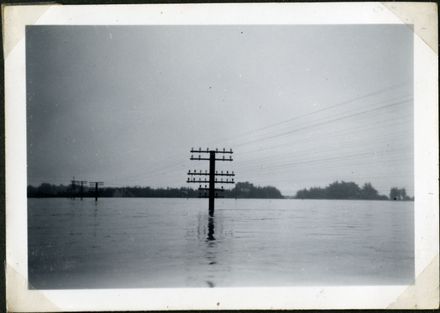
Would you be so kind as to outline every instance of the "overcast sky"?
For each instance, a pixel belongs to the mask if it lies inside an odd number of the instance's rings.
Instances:
[[[413,195],[413,79],[412,30],[404,25],[335,26],[28,26],[26,34],[28,169],[28,183],[34,185],[44,182],[69,184],[70,179],[99,180],[110,186],[136,185],[149,186],[185,186],[187,169],[208,169],[207,162],[189,160],[191,147],[230,148],[234,149],[234,162],[219,162],[218,169],[236,170],[236,181],[249,181],[257,185],[274,185],[286,195],[294,195],[298,189],[314,186],[325,186],[336,180],[354,181],[359,184],[370,182],[382,193],[387,194],[392,186],[405,187],[409,195]]]

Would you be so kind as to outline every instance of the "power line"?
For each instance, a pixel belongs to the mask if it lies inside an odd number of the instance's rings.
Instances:
[[[296,132],[305,130],[310,128],[319,126],[331,123],[349,118],[360,115],[380,110],[394,106],[400,105],[405,103],[409,101],[409,100],[405,101],[400,101],[396,102],[386,105],[374,108],[374,109],[367,110],[351,114],[336,118],[332,119],[326,121],[305,126],[294,129],[280,134],[274,135],[260,139],[256,140],[253,140],[237,145],[237,147],[244,146],[252,143],[266,140],[271,139],[282,136],[288,135]]]
[[[364,132],[371,129],[375,129],[376,130],[383,126],[383,122],[379,120],[379,123],[375,123],[371,124],[366,127],[363,125],[357,128],[343,129],[339,131],[335,131],[325,132],[326,137],[330,137],[333,139],[339,136],[346,136],[348,132],[351,136],[352,135],[358,132]],[[267,151],[272,151],[280,147],[286,148],[287,143],[279,143],[281,144],[270,145],[266,145],[262,148],[259,148],[250,150],[240,151],[240,157],[247,154],[252,154],[259,153]],[[313,145],[313,148],[318,149],[316,146],[316,141],[309,139],[300,138],[302,143],[298,142],[298,140],[295,140],[289,144],[294,145],[296,154],[298,151],[297,147],[304,147],[304,144],[309,145]],[[407,121],[400,119],[396,120],[387,120],[387,126],[395,126]],[[339,144],[343,143],[347,144],[356,142],[354,140],[348,141],[344,141],[338,140],[337,143]],[[396,134],[402,134],[402,130],[397,130]],[[269,158],[273,158],[273,152],[267,157]],[[394,132],[388,132],[387,135],[394,134]],[[384,138],[386,139],[381,141],[389,141],[389,138]],[[377,145],[378,141],[375,141],[373,144]],[[322,148],[321,146],[319,151],[322,152]],[[385,137],[382,134],[381,138]],[[306,148],[305,151],[309,151]],[[260,156],[256,158],[260,158]],[[285,155],[285,153],[282,154]]]
[[[285,120],[258,128],[241,133],[235,136],[234,139],[235,141],[238,138],[260,131],[268,129],[284,124],[315,114],[327,111],[335,108],[341,106],[361,100],[366,99],[371,97],[382,93],[386,91],[392,90],[405,85],[409,82],[404,82],[398,84],[392,85],[388,87],[371,92],[358,97],[353,98],[351,99],[336,103],[327,107],[302,114],[303,115],[294,116]],[[224,140],[228,142],[228,139]]]
[[[263,167],[272,170],[280,167],[283,168],[289,168],[293,165],[301,165],[318,162],[336,160],[347,160],[354,157],[367,157],[372,158],[370,157],[379,155],[371,152],[362,152],[360,153],[354,153],[346,155],[335,155],[323,158],[298,160],[294,162],[280,163],[271,164],[267,164]],[[406,150],[406,148],[402,149],[396,149],[387,152],[387,156],[393,155],[391,153],[401,152],[402,150]],[[241,169],[245,171],[246,167],[243,167]],[[251,166],[250,168],[255,168],[255,166]],[[264,170],[261,168],[260,166],[260,170]]]
[[[298,116],[270,125],[250,131],[246,132],[246,134],[253,132],[262,130],[274,127],[278,125],[282,124],[321,112],[326,111],[332,108],[353,102],[373,96],[384,92],[390,90],[400,87],[407,83],[400,83],[389,87],[374,91],[359,97],[341,102],[328,107],[323,109],[317,110]],[[180,166],[184,166],[185,163],[181,162],[176,162],[171,165],[167,165],[163,167],[156,168],[150,169],[146,172],[139,173],[135,175],[131,175],[130,177],[139,177],[145,175],[153,175],[169,169],[176,169]],[[325,124],[332,122],[333,121],[326,121],[321,124],[317,123],[303,127],[302,129],[306,129],[308,128]],[[283,134],[279,134],[261,139],[261,140],[265,140],[291,133],[290,131]],[[360,114],[367,113],[365,112],[355,113],[355,114],[332,120],[334,121],[346,118]],[[259,142],[260,139],[257,140],[249,141],[237,146],[238,147],[249,144],[255,142]],[[234,137],[235,140],[238,137],[243,137],[243,134]],[[176,160],[177,158],[175,157],[169,160]]]

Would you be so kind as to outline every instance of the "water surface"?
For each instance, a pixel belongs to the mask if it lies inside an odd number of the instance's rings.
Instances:
[[[73,288],[120,288],[270,286],[411,284],[414,278],[414,221],[413,202],[328,200],[281,200],[217,199],[214,217],[208,216],[207,199],[112,198],[100,199],[97,203],[92,199],[60,199],[28,199],[28,236],[29,288],[44,289]]]

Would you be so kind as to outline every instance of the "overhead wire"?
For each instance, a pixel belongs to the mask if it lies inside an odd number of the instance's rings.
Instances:
[[[260,143],[276,138],[282,138],[300,132],[304,130],[316,128],[325,125],[369,113],[404,104],[411,100],[411,98],[404,100],[393,102],[389,104],[366,110],[324,120],[281,132],[270,134],[266,130],[278,128],[281,125],[288,126],[292,121],[296,121],[306,117],[313,116],[322,112],[330,111],[335,108],[339,107],[378,95],[383,93],[406,85],[408,83],[400,83],[378,90],[341,102],[316,110],[311,111],[304,114],[295,116],[279,122],[268,125],[249,131],[244,132],[230,139],[237,142],[237,139],[255,136],[255,132],[267,132],[262,134],[263,138],[249,140],[235,146],[234,149],[239,149],[256,143]],[[181,158],[177,156],[171,156],[152,163],[156,165],[145,171],[139,171],[133,175],[118,178],[127,181],[135,181],[139,178],[145,179],[145,176],[150,176],[163,175],[167,172],[172,172],[179,171],[188,162],[182,161],[176,161]],[[164,164],[164,161],[171,163],[169,164]],[[245,154],[248,152],[244,151],[241,153]]]
[[[241,137],[254,134],[259,131],[265,130],[300,119],[306,117],[319,113],[323,112],[361,100],[366,99],[379,94],[407,85],[410,81],[405,81],[400,83],[399,83],[377,90],[368,93],[363,95],[330,105],[321,109],[313,110],[309,112],[291,117],[282,121],[263,126],[259,128],[254,129],[240,133],[234,136],[233,140],[236,140]],[[223,140],[224,141],[232,140],[230,138]],[[220,140],[216,141],[219,142]]]

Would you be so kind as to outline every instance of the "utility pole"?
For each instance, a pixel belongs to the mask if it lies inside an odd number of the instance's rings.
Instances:
[[[87,181],[80,181],[80,199],[83,200],[84,186],[84,184],[87,184]]]
[[[84,185],[87,184],[87,181],[75,180],[75,176],[71,181],[71,182],[73,193],[76,191],[76,186],[79,185],[80,187],[80,199],[83,200],[84,189]],[[75,198],[75,194],[74,194],[73,194],[73,198]]]
[[[98,186],[102,186],[105,184],[102,182],[90,182],[90,186],[93,187],[94,187],[94,191],[95,201],[98,201]]]
[[[216,171],[216,161],[233,161],[232,156],[232,149],[228,150],[218,150],[220,149],[211,150],[207,147],[205,151],[200,148],[196,149],[192,148],[190,152],[199,154],[198,157],[191,155],[190,160],[195,160],[199,161],[204,160],[209,160],[209,172],[195,171],[188,171],[188,176],[187,183],[200,183],[198,184],[206,183],[205,187],[199,186],[198,191],[204,192],[204,196],[200,195],[200,197],[209,197],[209,215],[213,217],[214,211],[214,202],[215,198],[219,198],[218,192],[224,191],[224,187],[216,188],[215,184],[234,184],[234,178],[228,179],[230,178],[223,179],[223,177],[233,177],[235,176],[234,172],[225,171],[225,173]],[[229,158],[224,156],[230,154]],[[222,157],[219,157],[218,154],[222,154]],[[202,157],[201,154],[207,154]]]
[[[76,185],[78,181],[76,180],[75,179],[74,175],[71,181],[71,185],[72,195],[71,193],[72,199],[76,199],[75,198]]]

